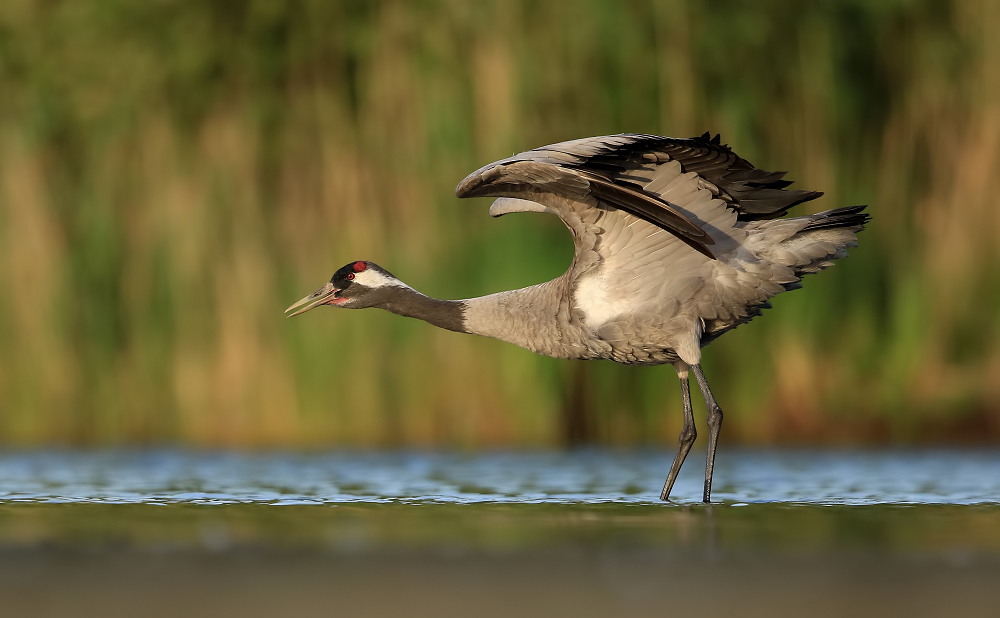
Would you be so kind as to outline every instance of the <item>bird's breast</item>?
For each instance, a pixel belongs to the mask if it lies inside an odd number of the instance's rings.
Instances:
[[[595,332],[604,324],[631,310],[634,305],[633,299],[615,292],[600,274],[594,273],[580,278],[577,283],[574,294],[574,308],[582,313],[584,326]]]

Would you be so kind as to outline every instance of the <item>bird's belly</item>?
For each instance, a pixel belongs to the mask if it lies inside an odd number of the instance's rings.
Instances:
[[[574,301],[577,317],[593,339],[600,342],[601,350],[595,357],[630,365],[657,365],[676,362],[679,358],[664,327],[663,316],[640,305],[635,298],[608,284],[596,273],[579,279],[575,288]]]
[[[618,317],[603,324],[592,333],[595,337],[607,346],[607,352],[603,357],[624,364],[637,365],[656,365],[675,362],[679,359],[675,340],[671,335],[675,329],[658,314],[635,311]]]
[[[679,358],[676,352],[669,348],[614,347],[608,358],[620,364],[633,365],[659,365],[676,362]]]

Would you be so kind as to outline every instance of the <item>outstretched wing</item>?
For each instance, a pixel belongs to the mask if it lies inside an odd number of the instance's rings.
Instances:
[[[567,200],[617,208],[666,230],[708,257],[715,257],[715,239],[662,194],[663,185],[656,182],[656,169],[669,161],[679,163],[681,173],[693,173],[699,176],[699,188],[706,189],[735,211],[739,220],[767,219],[781,216],[794,205],[821,196],[820,192],[783,190],[792,183],[783,179],[784,173],[758,170],[719,141],[718,135],[712,140],[707,133],[701,137],[682,139],[648,135],[628,134],[580,139],[537,148],[488,165],[469,175],[456,188],[457,197],[495,196],[519,198],[536,202],[558,209]]]

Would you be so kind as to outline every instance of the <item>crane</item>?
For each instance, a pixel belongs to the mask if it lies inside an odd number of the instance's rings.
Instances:
[[[540,212],[557,215],[573,235],[574,255],[569,269],[556,279],[529,287],[463,300],[440,300],[421,294],[372,261],[354,261],[339,269],[326,285],[292,305],[286,312],[296,316],[323,304],[352,309],[377,307],[399,315],[416,318],[445,329],[496,338],[551,357],[574,359],[606,359],[628,365],[673,365],[681,384],[683,420],[677,449],[660,496],[665,502],[696,437],[688,375],[693,374],[707,408],[708,443],[702,501],[710,502],[715,457],[723,414],[701,369],[701,349],[722,334],[760,315],[774,295],[800,287],[801,277],[832,266],[832,260],[843,257],[869,219],[864,206],[849,206],[800,217],[782,218],[792,206],[820,197],[820,192],[790,189],[784,173],[759,170],[708,133],[688,140],[637,133],[579,139],[536,148],[490,164],[470,174],[455,188],[458,198],[495,196],[488,212],[494,217],[517,212]]]

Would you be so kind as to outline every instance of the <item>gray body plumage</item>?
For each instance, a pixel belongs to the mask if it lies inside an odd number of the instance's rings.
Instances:
[[[552,282],[465,301],[465,331],[502,339],[550,357],[609,360],[627,364],[700,363],[700,348],[726,331],[757,316],[775,294],[797,287],[802,276],[825,268],[852,246],[866,218],[858,206],[789,219],[765,219],[783,214],[792,205],[821,195],[815,192],[783,190],[782,174],[755,170],[725,147],[704,137],[686,141],[634,134],[577,140],[533,150],[489,165],[468,176],[457,188],[458,196],[499,195],[490,210],[494,217],[513,212],[545,212],[557,215],[573,233],[575,252],[569,271]],[[660,201],[669,216],[656,219],[643,210],[621,208],[624,200],[606,189],[606,184],[636,196],[642,205]],[[748,209],[735,195],[754,206]]]

